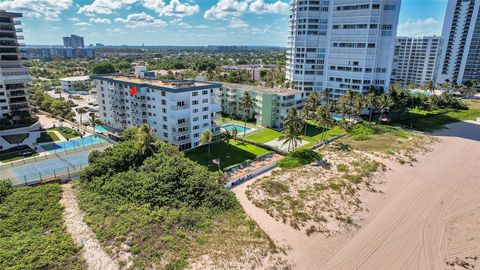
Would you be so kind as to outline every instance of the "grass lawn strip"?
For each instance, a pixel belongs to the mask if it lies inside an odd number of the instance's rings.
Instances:
[[[0,161],[3,162],[8,162],[22,159],[26,157],[36,156],[39,154],[38,153],[28,146],[24,145],[25,146],[21,146],[21,149],[14,147],[6,150],[0,151]],[[33,152],[31,153],[33,154],[24,156],[25,155],[21,155],[21,153],[27,153],[29,152]]]
[[[44,143],[49,142],[60,141],[60,140],[56,134],[55,132],[42,132],[39,138],[37,138],[36,143]]]
[[[222,141],[211,144],[211,160],[220,158],[221,169],[237,164],[241,163],[247,160],[253,160],[260,156],[268,153],[269,151],[265,149],[238,141],[230,140],[229,143]],[[209,163],[208,156],[208,144],[190,151],[185,152],[186,157],[206,167],[211,171],[218,171],[218,164]]]
[[[18,134],[8,135],[4,135],[2,136],[8,143],[13,144],[19,144],[23,142],[24,140],[28,138],[30,134],[26,133],[22,134]]]
[[[255,132],[255,131],[249,134],[245,137],[245,139],[256,142],[261,143],[265,143],[273,140],[278,138],[283,135],[281,132],[272,129],[266,128],[260,130]]]
[[[57,131],[66,139],[70,139],[78,137],[81,135],[80,133],[68,127],[54,127],[56,128],[51,128],[47,130],[52,130]]]

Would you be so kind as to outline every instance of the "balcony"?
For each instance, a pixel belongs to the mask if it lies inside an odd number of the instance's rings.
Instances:
[[[171,109],[176,111],[181,110],[189,109],[191,107],[187,104],[183,105],[177,105],[171,106]]]

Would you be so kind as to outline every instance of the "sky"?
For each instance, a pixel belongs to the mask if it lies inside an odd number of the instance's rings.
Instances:
[[[0,9],[22,12],[24,16],[22,21],[26,45],[62,45],[62,37],[72,34],[84,36],[86,45],[100,43],[111,45],[181,45],[185,46],[202,45],[261,45],[286,46],[288,33],[288,0],[0,0]],[[402,0],[398,36],[440,35],[447,2],[447,0]]]

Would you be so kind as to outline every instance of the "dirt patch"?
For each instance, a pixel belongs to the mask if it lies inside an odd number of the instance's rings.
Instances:
[[[67,184],[62,186],[63,192],[62,198],[60,202],[65,208],[63,216],[67,231],[72,237],[76,244],[82,247],[82,255],[87,265],[89,270],[117,270],[119,268],[115,261],[105,252],[93,233],[86,223],[83,220],[83,213],[78,206],[75,193],[72,189],[72,184]]]

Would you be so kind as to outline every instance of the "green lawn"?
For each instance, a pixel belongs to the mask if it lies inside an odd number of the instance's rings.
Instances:
[[[304,135],[301,136],[301,139],[310,142],[307,144],[299,148],[306,148],[310,147],[323,140],[327,140],[333,137],[341,134],[345,132],[340,128],[341,127],[335,126],[330,129],[325,130],[320,127],[314,125],[308,124],[307,129],[306,136]],[[305,134],[305,130],[303,130],[301,134]]]
[[[14,144],[21,143],[30,136],[29,135],[28,133],[24,133],[26,134],[22,134],[4,135],[2,136],[5,140],[11,144]]]
[[[444,114],[432,115],[428,115],[421,117],[423,114],[416,115],[420,118],[409,119],[411,120],[400,121],[399,123],[409,128],[421,131],[426,131],[428,132],[436,130],[441,129],[446,125],[450,123],[469,120],[474,120],[480,117],[480,107],[471,107],[467,110],[450,111]],[[414,114],[413,112],[409,112],[410,115]]]
[[[28,146],[24,145],[23,147],[22,145],[20,150],[16,147],[11,148],[6,150],[0,151],[0,161],[3,162],[8,162],[16,160],[22,159],[25,157],[30,157],[28,156],[24,156],[19,153],[28,152],[33,152],[33,154],[29,156],[36,156],[39,154],[36,152]]]
[[[68,127],[54,127],[56,128],[51,128],[47,130],[54,130],[59,132],[64,138],[68,139],[75,138],[80,136],[80,133],[79,133]]]
[[[255,142],[261,143],[265,143],[275,139],[283,135],[282,134],[282,133],[272,129],[265,128],[257,132],[253,132],[249,134],[244,138]]]
[[[58,141],[60,140],[57,135],[53,132],[42,132],[40,137],[38,139],[37,137],[36,143],[42,143],[49,142]]]
[[[238,142],[231,140],[229,144],[223,141],[214,143],[211,146],[211,160],[220,158],[221,164],[221,169],[237,164],[244,162],[246,160],[253,160],[258,157],[268,153],[269,151],[265,149],[249,144]],[[191,151],[185,152],[186,157],[202,165],[207,166],[210,171],[218,171],[218,165],[213,163],[209,164],[208,155],[208,146],[206,145],[195,149]]]

